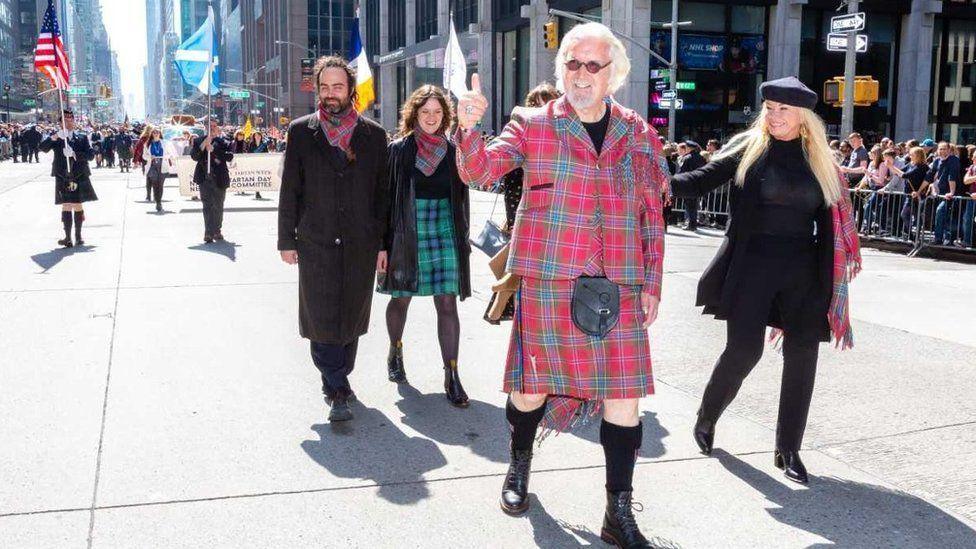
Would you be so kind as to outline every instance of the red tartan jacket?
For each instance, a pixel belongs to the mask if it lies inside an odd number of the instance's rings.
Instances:
[[[508,270],[518,275],[551,280],[572,279],[581,275],[592,256],[595,229],[602,223],[602,246],[604,270],[609,279],[619,284],[643,286],[643,291],[659,297],[661,293],[664,241],[661,192],[668,179],[658,134],[635,112],[610,99],[606,99],[611,115],[601,154],[597,155],[583,124],[564,96],[537,109],[516,108],[501,134],[486,146],[479,132],[459,130],[454,134],[459,175],[470,187],[488,189],[502,176],[517,168],[524,169],[523,191],[512,234]]]

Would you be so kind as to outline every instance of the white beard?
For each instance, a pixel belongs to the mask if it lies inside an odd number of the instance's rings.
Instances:
[[[571,88],[567,95],[567,101],[576,109],[589,109],[596,105],[599,100],[592,91],[592,89],[585,90],[578,90]]]

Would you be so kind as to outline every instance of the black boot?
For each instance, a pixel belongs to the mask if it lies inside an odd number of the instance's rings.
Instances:
[[[388,356],[388,380],[395,383],[406,383],[407,381],[403,360],[402,347],[402,342],[398,340],[395,344],[391,344]]]
[[[448,364],[444,366],[445,378],[444,384],[446,395],[451,404],[457,407],[464,408],[469,406],[468,397],[461,384],[458,373],[456,360],[450,360]]]
[[[714,422],[705,419],[699,414],[693,432],[695,441],[699,448],[701,453],[707,456],[711,454],[713,446],[715,426]]]
[[[85,219],[84,211],[74,211],[75,241],[78,246],[84,246],[84,241],[82,238],[82,225]]]
[[[64,239],[59,240],[58,244],[65,247],[72,247],[73,245],[71,237],[72,219],[72,212],[68,211],[62,211],[61,215],[65,235]]]
[[[512,448],[510,455],[510,465],[505,480],[500,500],[500,506],[503,512],[511,516],[519,516],[525,513],[529,507],[528,485],[529,481],[532,456],[532,450],[517,450]]]
[[[607,506],[601,532],[601,539],[611,545],[628,549],[654,548],[640,531],[633,513],[633,507],[637,507],[637,511],[643,511],[643,506],[639,503],[632,503],[632,491],[607,491]]]
[[[807,484],[809,481],[807,470],[801,460],[797,451],[777,450],[774,451],[774,465],[778,468],[783,470],[785,477],[797,483]]]

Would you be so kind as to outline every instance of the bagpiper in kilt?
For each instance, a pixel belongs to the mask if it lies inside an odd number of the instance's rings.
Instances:
[[[600,436],[607,462],[607,505],[601,536],[605,541],[624,547],[650,547],[634,520],[631,506],[633,469],[641,439],[637,400],[654,392],[647,327],[656,316],[661,291],[664,231],[660,193],[667,180],[659,136],[639,115],[616,102],[611,95],[623,82],[630,67],[624,48],[604,25],[592,23],[575,27],[565,36],[556,59],[557,86],[567,94],[536,109],[516,108],[501,134],[486,146],[475,127],[488,103],[480,93],[480,79],[472,77],[472,91],[462,96],[459,106],[460,127],[455,137],[459,175],[472,187],[487,188],[512,169],[524,169],[523,192],[512,233],[507,271],[520,279],[503,389],[511,395],[505,411],[512,431],[510,468],[502,490],[501,507],[507,514],[518,515],[528,510],[528,482],[533,440],[541,422],[543,438],[550,430],[564,430],[603,409]],[[602,288],[614,288],[600,296],[619,293],[619,314],[613,328],[590,333],[576,315],[578,287],[597,280]],[[615,302],[609,299],[602,313],[613,314]]]

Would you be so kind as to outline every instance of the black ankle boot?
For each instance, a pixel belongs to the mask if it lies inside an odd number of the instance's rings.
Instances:
[[[511,449],[510,465],[506,476],[500,500],[500,504],[502,511],[511,516],[519,516],[525,513],[529,507],[528,485],[529,481],[532,456],[532,450],[519,450]]]
[[[778,468],[783,470],[785,477],[797,483],[807,484],[809,481],[807,470],[801,460],[797,451],[777,450],[774,451],[774,465]]]
[[[444,366],[445,378],[444,385],[446,395],[451,404],[457,407],[465,408],[469,406],[468,397],[461,384],[458,373],[456,360],[451,360],[448,364]]]
[[[601,539],[608,544],[627,549],[640,549],[653,547],[640,531],[633,513],[633,507],[637,507],[638,512],[644,509],[639,503],[632,503],[632,491],[621,491],[615,492],[607,491],[607,507],[601,532]]]
[[[693,431],[695,441],[699,448],[701,453],[705,455],[710,455],[713,449],[714,433],[715,426],[714,422],[704,419],[699,415]]]
[[[395,383],[406,383],[407,381],[403,360],[402,347],[402,342],[398,342],[394,344],[391,344],[388,357],[388,380]]]

